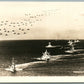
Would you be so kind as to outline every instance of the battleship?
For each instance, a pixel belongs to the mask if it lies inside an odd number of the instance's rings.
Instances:
[[[49,48],[54,48],[58,46],[52,46],[50,41],[47,46],[44,47]]]
[[[64,52],[69,53],[81,53],[79,52],[84,51],[84,49],[75,49],[75,45],[79,42],[81,41],[77,40],[72,40],[74,41],[70,40],[68,42],[69,47],[70,45],[70,50],[67,50]]]
[[[15,71],[20,71],[24,69],[17,68],[15,63],[15,59],[13,57],[12,59],[12,63],[10,67],[9,65],[9,68],[4,69],[13,73],[17,72]]]
[[[46,50],[40,58],[36,58],[37,60],[41,60],[49,62],[51,56],[50,55],[48,51]]]

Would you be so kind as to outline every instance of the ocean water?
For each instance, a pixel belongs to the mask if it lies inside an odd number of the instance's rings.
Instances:
[[[38,61],[33,58],[41,57],[43,52],[45,52],[46,48],[44,47],[48,45],[48,42],[52,42],[50,43],[54,46],[56,45],[60,47],[55,48],[47,49],[51,55],[65,55],[68,53],[64,53],[66,52],[64,51],[68,49],[67,45],[68,46],[67,42],[69,41],[67,40],[9,40],[7,41],[0,41],[0,76],[24,76],[33,75],[31,74],[36,75],[35,74],[34,72],[31,73],[31,71],[33,70],[29,69],[25,71],[19,72],[15,74],[13,74],[10,72],[5,71],[5,68],[9,67],[11,65],[11,61],[14,56],[16,64],[29,63],[29,62]],[[75,49],[84,49],[84,40],[80,40],[80,42],[75,45]],[[84,51],[83,51],[79,53],[84,53]],[[67,59],[69,60],[68,57]]]

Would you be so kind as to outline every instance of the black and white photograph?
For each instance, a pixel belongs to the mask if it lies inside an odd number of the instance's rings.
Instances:
[[[21,76],[19,77],[28,76],[33,76],[37,77],[38,76],[43,77],[50,76],[48,77],[57,76],[64,76],[62,77],[69,76],[84,76],[84,2],[29,2],[19,1],[15,2],[9,1],[10,2],[5,1],[1,1],[0,4],[0,77],[4,76],[7,77],[16,77]]]

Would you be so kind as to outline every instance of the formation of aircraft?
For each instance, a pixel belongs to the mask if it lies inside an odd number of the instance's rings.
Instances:
[[[10,35],[24,35],[28,33],[31,29],[32,27],[33,29],[33,25],[38,22],[41,21],[42,21],[42,17],[45,16],[43,14],[39,14],[35,16],[31,14],[29,15],[30,14],[25,14],[23,18],[18,21],[19,20],[15,21],[17,20],[13,21],[9,20],[1,20],[0,18],[0,36],[6,36],[6,37]]]
[[[57,13],[58,9],[41,9],[43,10],[39,10],[37,13],[37,9],[35,13],[32,12],[32,13],[29,11],[28,10],[25,14],[24,12],[24,15],[19,18],[17,18],[17,17],[12,19],[10,18],[14,16],[11,15],[9,18],[9,19],[4,18],[6,19],[3,19],[2,15],[0,18],[0,36],[6,36],[6,37],[14,35],[18,36],[28,34],[31,29],[34,28],[34,24],[37,25],[35,24],[39,24],[39,22],[40,22],[44,19],[45,19],[46,16],[50,16],[51,14],[54,15]],[[16,21],[16,18],[18,19]]]

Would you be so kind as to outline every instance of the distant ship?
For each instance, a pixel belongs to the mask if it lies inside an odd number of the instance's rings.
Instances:
[[[81,42],[78,40],[74,40],[74,44],[75,43]]]
[[[70,50],[66,50],[65,52],[68,53],[79,53],[80,51],[84,51],[84,49],[75,49],[74,44],[75,46],[75,43],[81,42],[78,40],[73,40],[75,41],[69,40],[68,43],[69,47],[70,45]]]
[[[50,41],[47,46],[44,47],[49,48],[53,48],[58,47],[60,46],[52,46]]]
[[[70,50],[65,51],[65,52],[69,53],[73,53],[78,51],[74,49],[74,46],[72,46]]]
[[[76,43],[81,42],[78,40],[72,40],[74,41],[70,40],[68,42],[69,45],[74,45]]]

